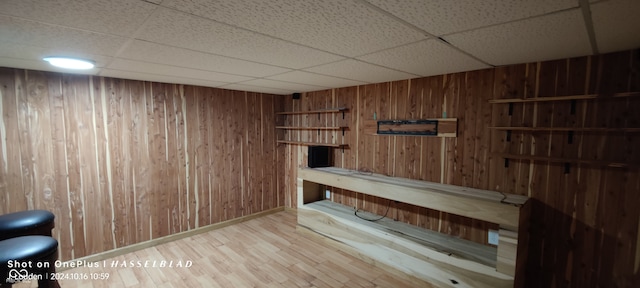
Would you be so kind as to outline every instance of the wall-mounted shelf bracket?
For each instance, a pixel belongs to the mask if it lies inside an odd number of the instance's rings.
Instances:
[[[568,144],[573,144],[574,132],[575,131],[568,131],[567,134],[568,140]]]

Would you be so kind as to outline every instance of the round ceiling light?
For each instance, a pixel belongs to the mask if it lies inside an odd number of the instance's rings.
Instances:
[[[62,68],[78,70],[85,70],[94,68],[95,65],[93,61],[74,58],[64,57],[46,57],[42,60],[49,62],[51,65]]]

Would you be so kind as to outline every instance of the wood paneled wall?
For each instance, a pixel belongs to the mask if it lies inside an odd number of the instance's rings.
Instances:
[[[508,66],[484,70],[306,93],[298,100],[288,99],[284,106],[287,112],[345,106],[351,109],[344,120],[350,127],[343,138],[351,146],[343,152],[335,149],[334,166],[369,172],[530,196],[534,204],[528,249],[529,255],[523,278],[527,287],[638,287],[637,240],[640,211],[640,133],[604,132],[575,132],[572,143],[568,143],[567,132],[512,132],[511,141],[506,141],[506,132],[488,129],[492,126],[579,127],[640,127],[640,97],[612,98],[614,92],[640,92],[640,50],[604,55]],[[414,206],[409,203],[391,203],[387,200],[331,188],[334,201],[383,215],[390,204],[389,216],[401,221],[486,244],[487,229],[497,229],[496,225]],[[380,119],[418,119],[448,117],[459,119],[458,138],[444,138],[365,135],[362,121],[375,118]],[[637,164],[631,168],[617,168],[583,164],[570,166],[567,172],[564,164],[545,161],[511,160],[506,168],[504,159],[494,153],[504,153],[616,161]],[[286,206],[296,206],[296,167],[306,165],[307,147],[290,145],[285,148]],[[515,104],[510,116],[508,104],[488,104],[490,99],[544,97],[597,94],[603,99],[577,101],[573,110],[570,101]],[[313,136],[315,140],[339,143],[343,139],[324,134]],[[326,124],[336,120],[328,117]]]
[[[56,216],[54,235],[59,241],[60,259],[67,260],[109,250],[262,211],[284,205],[284,198],[277,188],[283,184],[278,179],[282,164],[278,164],[274,112],[282,109],[282,97],[278,96],[191,86],[0,68],[0,214],[28,209],[44,209],[52,211]]]

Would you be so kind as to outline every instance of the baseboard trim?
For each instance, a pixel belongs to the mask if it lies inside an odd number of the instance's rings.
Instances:
[[[61,271],[72,269],[73,265],[64,265],[72,262],[79,263],[77,262],[87,263],[96,262],[119,256],[140,250],[181,239],[203,233],[222,228],[254,219],[279,212],[285,211],[286,207],[278,207],[272,209],[244,216],[221,222],[182,232],[177,233],[154,239],[102,252],[66,261],[56,270]]]

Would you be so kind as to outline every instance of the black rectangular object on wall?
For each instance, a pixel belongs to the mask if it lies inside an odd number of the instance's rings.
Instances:
[[[332,166],[331,161],[331,147],[327,146],[308,146],[308,167],[312,168],[321,167],[328,167]]]

